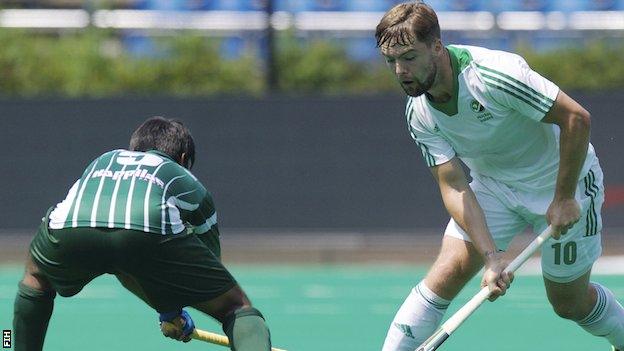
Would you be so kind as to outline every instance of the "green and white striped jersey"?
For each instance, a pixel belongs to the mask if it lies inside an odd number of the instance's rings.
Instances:
[[[559,166],[559,126],[540,122],[552,106],[559,92],[558,87],[531,69],[522,57],[511,53],[470,46],[448,45],[454,78],[454,93],[451,101],[444,103],[432,103],[424,94],[418,97],[409,97],[407,101],[406,114],[409,131],[419,147],[428,166],[432,167],[444,163],[457,156],[469,167],[472,176],[487,176],[518,189],[532,191],[554,189]],[[587,173],[596,156],[591,143],[580,175]]]
[[[108,152],[98,157],[86,168],[81,177],[70,189],[65,199],[54,208],[49,217],[49,228],[54,229],[84,227],[122,228],[160,234],[176,234],[184,232],[188,229],[198,234],[212,230],[217,231],[217,215],[210,194],[192,173],[178,164],[167,155],[158,151],[137,152],[120,149]]]

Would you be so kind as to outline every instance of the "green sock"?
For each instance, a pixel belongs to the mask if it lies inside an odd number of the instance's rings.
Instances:
[[[15,334],[14,345],[14,351],[42,351],[44,340],[48,325],[53,309],[55,292],[43,292],[27,286],[20,282],[14,305],[13,329]]]
[[[271,351],[270,333],[262,315],[257,309],[249,307],[237,310],[223,325],[223,330],[229,338],[231,351]]]

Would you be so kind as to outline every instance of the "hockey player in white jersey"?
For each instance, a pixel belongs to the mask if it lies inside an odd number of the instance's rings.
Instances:
[[[515,236],[529,227],[535,232],[542,232],[550,223],[557,233],[542,249],[542,269],[548,299],[557,315],[575,322],[589,333],[606,338],[615,350],[624,350],[624,310],[607,287],[590,281],[591,267],[601,253],[601,208],[604,198],[603,175],[593,148],[589,142],[590,113],[551,82],[532,70],[522,57],[511,53],[470,46],[442,45],[436,12],[422,1],[398,4],[385,14],[376,29],[376,39],[381,52],[407,95],[406,115],[408,129],[439,186],[444,204],[451,218],[445,230],[439,255],[424,279],[414,287],[392,321],[382,351],[413,351],[438,327],[449,304],[471,278],[484,266],[482,285],[491,287],[491,301],[504,294],[514,278],[502,270],[507,266],[501,255]],[[462,168],[461,161],[470,169],[471,183]]]

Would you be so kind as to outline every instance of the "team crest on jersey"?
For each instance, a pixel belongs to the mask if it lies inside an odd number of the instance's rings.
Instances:
[[[470,106],[473,111],[473,112],[477,113],[477,118],[480,122],[484,122],[489,120],[493,118],[492,114],[486,110],[484,106],[479,102],[478,101],[473,99],[470,104]]]
[[[470,105],[472,110],[477,113],[481,113],[481,112],[485,111],[485,109],[483,105],[476,100],[472,100],[472,101]]]

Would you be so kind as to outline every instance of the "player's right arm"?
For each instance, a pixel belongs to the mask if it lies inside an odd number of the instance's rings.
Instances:
[[[513,276],[502,272],[507,264],[498,250],[488,229],[483,211],[469,185],[464,171],[458,159],[454,157],[449,161],[429,168],[438,183],[443,202],[449,214],[455,221],[469,236],[473,245],[483,258],[485,270],[482,280],[482,286],[488,285],[492,294],[490,300],[494,300],[499,296],[505,294],[507,288],[511,282]]]
[[[439,185],[444,204],[451,216],[469,236],[473,244],[482,256],[486,268],[482,282],[483,286],[488,285],[493,294],[491,300],[505,293],[506,289],[514,276],[506,274],[501,274],[506,265],[498,251],[487,227],[485,217],[473,191],[469,186],[464,172],[453,148],[436,130],[434,121],[425,115],[413,97],[407,101],[406,114],[409,132],[414,140],[421,150],[423,157]]]

